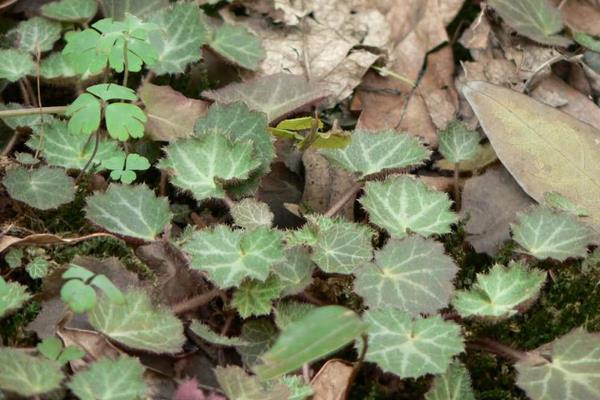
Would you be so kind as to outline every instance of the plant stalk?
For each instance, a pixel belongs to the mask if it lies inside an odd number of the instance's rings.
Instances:
[[[128,65],[128,41],[124,39],[124,47],[123,45],[124,52],[123,57],[124,55],[124,74],[123,81],[122,85],[126,87],[127,87],[128,81],[129,72]]]
[[[454,187],[454,196],[456,207],[456,211],[460,211],[461,207],[461,196],[459,182],[459,163],[454,163],[453,179]]]
[[[210,302],[221,293],[221,289],[212,289],[212,290],[201,294],[176,304],[172,306],[172,311],[176,314],[182,314],[187,312],[192,311]]]
[[[326,211],[324,215],[327,217],[333,217],[360,191],[364,184],[362,181],[358,181],[352,186]]]
[[[38,114],[63,114],[69,106],[52,106],[50,107],[27,108],[0,110],[0,118],[13,117],[24,116]]]

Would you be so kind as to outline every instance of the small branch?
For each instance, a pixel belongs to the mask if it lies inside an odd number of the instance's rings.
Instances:
[[[28,108],[0,110],[0,118],[22,116],[38,114],[61,114],[65,112],[68,106],[54,106],[50,107]]]
[[[23,101],[26,106],[30,106],[32,105],[32,101],[30,97],[26,87],[23,80],[26,78],[21,78],[18,82],[22,97]]]
[[[453,179],[454,185],[454,198],[456,206],[456,211],[460,211],[461,207],[461,196],[459,184],[459,163],[454,163]]]
[[[142,80],[142,85],[141,83],[140,87],[148,83],[151,83],[151,81],[156,75],[154,71],[150,70],[146,73],[146,74]]]
[[[176,304],[171,307],[172,311],[176,314],[182,314],[187,312],[192,311],[212,301],[216,297],[218,297],[221,291],[220,289],[212,289],[211,291],[203,293],[189,299]]]
[[[33,88],[31,85],[31,84],[27,78],[26,77],[22,79],[22,80],[26,88],[28,93],[31,100],[31,105],[36,106],[38,106],[35,101],[35,96]]]
[[[129,72],[128,67],[128,41],[124,39],[124,44],[123,48],[124,54],[123,53],[124,59],[124,74],[123,81],[122,85],[126,87],[127,87],[128,81]]]
[[[326,211],[324,215],[327,217],[333,217],[360,191],[363,186],[363,181],[358,181],[352,186]]]
[[[8,156],[12,149],[16,143],[20,135],[20,131],[19,129],[15,129],[15,131],[13,135],[9,141],[5,146],[0,154],[2,156]]]
[[[89,136],[94,135],[95,135],[95,141],[93,151],[90,158],[86,163],[80,172],[75,181],[77,184],[82,177],[87,169],[91,164],[96,155],[99,146],[100,136],[100,132],[101,131],[97,130]],[[84,150],[87,146],[87,142],[84,148]],[[89,143],[89,138],[88,141]]]
[[[226,194],[224,194],[223,201],[228,208],[231,209],[235,204],[235,202]]]
[[[477,350],[486,351],[497,355],[507,359],[513,362],[524,361],[535,364],[540,364],[547,363],[547,360],[538,354],[517,350],[489,338],[483,338],[467,341],[466,345],[468,348]]]

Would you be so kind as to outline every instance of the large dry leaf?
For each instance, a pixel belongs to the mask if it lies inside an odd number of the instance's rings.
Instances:
[[[64,238],[51,234],[33,234],[22,238],[6,235],[0,236],[0,253],[12,246],[19,245],[23,246],[30,245],[40,246],[45,245],[74,244],[97,237],[115,237],[114,235],[107,233],[92,233],[94,234],[85,235],[80,237],[68,238]]]
[[[545,192],[557,192],[591,212],[590,218],[596,229],[600,231],[600,149],[600,131],[558,110],[511,90],[480,81],[474,81],[467,84],[462,91],[471,105],[499,158],[524,190],[538,202],[542,201]]]
[[[600,19],[600,8],[597,2],[595,6],[591,1],[578,0],[566,1],[554,0],[555,5],[556,4],[562,3],[561,13],[567,25],[577,31],[582,31],[592,35],[600,35],[600,25],[598,22]]]
[[[314,390],[314,395],[313,400],[344,400],[352,379],[354,370],[353,366],[342,360],[336,359],[331,359],[324,364],[312,380],[311,385]]]

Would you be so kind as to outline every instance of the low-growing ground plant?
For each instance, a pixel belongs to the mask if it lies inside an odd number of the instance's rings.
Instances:
[[[99,12],[96,1],[62,0],[44,4],[38,16],[21,21],[8,31],[0,53],[0,76],[7,88],[0,118],[14,135],[4,146],[1,181],[12,208],[5,216],[21,225],[3,226],[0,307],[4,347],[0,347],[0,389],[8,395],[37,398],[124,399],[150,398],[263,400],[308,399],[315,395],[314,373],[332,357],[343,358],[353,371],[342,392],[358,398],[380,398],[364,385],[375,374],[402,382],[397,392],[433,400],[477,398],[480,367],[472,363],[477,357],[500,357],[514,378],[512,393],[535,400],[600,399],[600,336],[579,323],[541,343],[537,336],[523,349],[497,334],[535,307],[544,308],[539,299],[559,281],[555,276],[578,262],[582,270],[598,268],[599,251],[589,254],[597,234],[588,222],[590,211],[558,192],[545,192],[545,202],[520,213],[511,224],[511,239],[497,259],[478,257],[475,269],[465,259],[460,210],[460,166],[486,151],[479,134],[455,120],[439,133],[439,155],[414,135],[392,129],[344,131],[337,123],[325,123],[329,110],[313,106],[328,95],[316,82],[286,72],[216,88],[218,81],[192,90],[213,103],[188,98],[171,87],[186,86],[185,77],[175,75],[203,68],[203,54],[222,68],[233,67],[242,74],[258,70],[265,53],[259,37],[243,26],[215,19],[215,5],[198,6],[195,2],[129,2],[103,1]],[[284,154],[276,143],[298,157],[313,152],[347,175],[352,183],[324,212],[287,204],[301,223],[288,225],[277,220],[285,208],[265,195],[264,186]],[[454,198],[420,180],[417,173],[439,158],[453,169]],[[66,90],[65,104],[45,106],[46,90]],[[16,335],[3,327],[18,318],[25,320]],[[27,324],[43,315],[48,316],[45,331]],[[341,216],[349,206],[356,205],[356,218]],[[31,328],[37,336],[22,333]]]

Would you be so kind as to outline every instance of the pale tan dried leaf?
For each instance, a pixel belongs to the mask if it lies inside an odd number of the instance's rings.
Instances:
[[[354,368],[348,363],[342,360],[336,359],[331,359],[326,362],[312,380],[311,385],[314,390],[314,395],[313,400],[344,400],[351,381]]]

